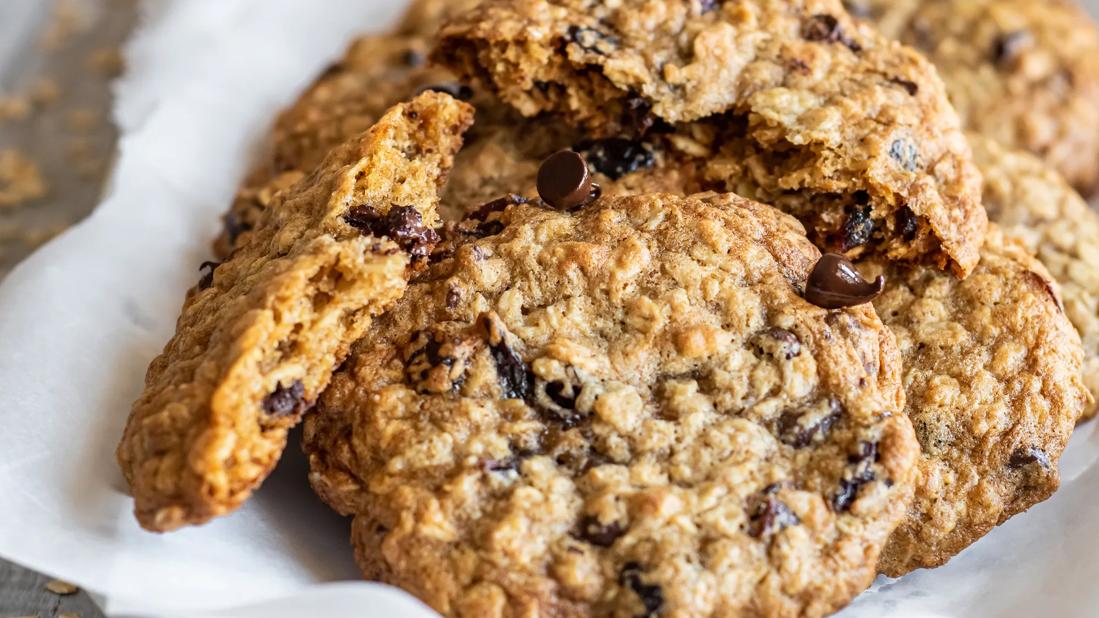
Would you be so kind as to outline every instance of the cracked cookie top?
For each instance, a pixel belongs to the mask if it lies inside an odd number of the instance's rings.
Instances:
[[[571,213],[509,198],[475,215],[461,227],[477,231],[442,253],[356,347],[306,423],[305,441],[314,489],[339,512],[354,516],[353,542],[366,577],[400,585],[447,615],[594,615],[825,614],[840,608],[871,582],[879,549],[907,510],[917,446],[903,409],[899,362],[892,337],[868,304],[832,311],[813,305],[802,296],[820,255],[793,217],[734,195],[603,197]]]
[[[668,125],[711,119],[712,127],[674,127],[681,145],[721,151],[727,164],[710,170],[716,187],[781,207],[801,219],[818,245],[856,258],[869,250],[896,260],[919,261],[965,276],[974,267],[986,220],[980,201],[980,181],[958,121],[933,67],[914,50],[884,39],[874,29],[850,17],[838,0],[723,0],[629,0],[614,3],[591,0],[490,0],[444,24],[434,56],[464,77],[488,87],[526,116],[553,111],[590,130],[594,137],[625,137],[672,130]]]

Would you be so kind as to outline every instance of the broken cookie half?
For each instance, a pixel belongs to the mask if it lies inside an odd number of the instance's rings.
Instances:
[[[438,194],[473,116],[473,108],[444,94],[430,92],[391,109],[367,133],[336,148],[316,170],[279,196],[262,215],[251,241],[209,271],[185,304],[175,335],[148,369],[144,392],[134,405],[116,456],[134,495],[136,515],[143,528],[164,532],[189,524],[200,524],[238,508],[270,473],[284,449],[288,431],[319,396],[354,341],[366,332],[374,318],[402,296],[409,277],[436,241]]]
[[[980,179],[956,115],[932,66],[915,51],[886,39],[849,16],[839,0],[814,0],[794,3],[777,0],[626,0],[612,3],[593,0],[490,0],[454,19],[442,29],[435,57],[465,78],[476,80],[527,116],[553,111],[598,137],[664,134],[674,146],[704,162],[708,188],[733,192],[774,205],[801,219],[817,246],[855,258],[872,253],[894,260],[925,263],[964,277],[975,267],[987,220],[980,202]]]

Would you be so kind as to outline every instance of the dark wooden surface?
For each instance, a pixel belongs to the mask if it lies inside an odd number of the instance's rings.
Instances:
[[[36,616],[40,618],[104,618],[104,614],[100,611],[91,597],[83,589],[68,595],[59,595],[47,589],[47,585],[53,578],[33,572],[6,561],[0,560],[0,618],[11,618],[27,616]]]

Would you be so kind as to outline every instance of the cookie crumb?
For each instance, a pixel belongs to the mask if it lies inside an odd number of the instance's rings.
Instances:
[[[0,150],[0,208],[19,205],[45,196],[47,192],[47,187],[41,176],[38,165],[16,150],[12,149]]]
[[[8,95],[0,95],[0,123],[7,120],[18,121],[24,120],[31,115],[33,107],[28,99],[22,96]]]
[[[89,69],[109,78],[117,77],[123,73],[125,68],[124,58],[119,48],[100,48],[92,51],[88,56],[87,61],[87,65]]]
[[[58,83],[54,79],[42,77],[36,80],[30,87],[28,97],[35,107],[42,107],[51,104],[58,100],[61,94],[61,89]]]
[[[60,580],[51,580],[45,584],[45,588],[49,591],[55,594],[64,596],[71,595],[79,591],[78,587],[70,583]]]

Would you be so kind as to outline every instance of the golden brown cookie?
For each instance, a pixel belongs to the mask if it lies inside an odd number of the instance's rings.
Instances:
[[[370,35],[355,40],[340,60],[331,65],[293,105],[280,114],[272,129],[268,148],[246,179],[224,219],[224,230],[215,243],[215,254],[222,260],[237,247],[246,243],[262,212],[278,192],[291,186],[319,164],[333,148],[368,129],[392,106],[411,99],[424,89],[432,88],[457,96],[464,94],[446,70],[428,66],[426,55],[429,50],[429,42],[422,37],[401,35]]]
[[[570,214],[530,202],[487,214],[488,235],[463,245],[412,282],[405,297],[361,340],[306,423],[305,441],[314,489],[339,512],[352,516],[357,560],[367,577],[400,586],[449,616],[825,615],[843,606],[873,580],[878,550],[906,510],[912,464],[918,452],[903,406],[894,342],[869,305],[825,311],[801,298],[819,254],[795,220],[771,208],[731,195],[651,195],[599,199]]]
[[[143,394],[134,405],[117,455],[133,493],[137,518],[149,530],[163,531],[203,522],[238,508],[271,471],[285,445],[287,431],[315,401],[354,341],[364,334],[374,318],[402,295],[412,266],[421,263],[437,239],[437,194],[472,119],[472,108],[445,95],[430,93],[390,110],[370,131],[333,150],[313,173],[277,196],[261,217],[250,242],[221,264],[212,264],[180,315],[175,335],[149,369]]]
[[[527,116],[554,111],[591,130],[593,137],[631,137],[669,129],[666,123],[703,122],[703,127],[677,127],[680,145],[716,159],[709,178],[725,189],[775,205],[801,219],[818,245],[856,257],[871,251],[893,259],[929,263],[964,277],[975,265],[986,220],[979,202],[980,181],[958,122],[933,67],[915,51],[884,39],[875,30],[849,17],[838,0],[728,0],[722,3],[693,0],[629,0],[609,4],[592,0],[490,0],[450,21],[441,31],[435,57],[461,75],[489,88]]]
[[[1029,153],[1008,149],[987,138],[972,133],[970,139],[975,159],[984,176],[984,201],[991,219],[999,224],[1005,233],[1020,241],[1041,260],[1060,286],[1065,313],[1079,332],[1084,346],[1084,381],[1092,396],[1084,411],[1084,420],[1096,415],[1099,398],[1099,217],[1059,174],[1042,161]]]
[[[853,13],[867,16],[891,38],[898,39],[919,49],[936,65],[965,127],[1009,146],[1034,152],[1063,174],[1074,186],[1089,194],[1099,183],[1099,56],[1099,29],[1089,15],[1071,0],[847,0]]]
[[[918,467],[915,499],[907,517],[888,542],[879,567],[886,575],[899,576],[914,569],[939,566],[1008,518],[1048,498],[1059,487],[1058,459],[1089,396],[1080,376],[1083,353],[1078,335],[1062,311],[1056,282],[1037,260],[993,226],[983,244],[980,264],[965,281],[927,268],[863,263],[860,269],[868,276],[886,275],[886,290],[873,304],[884,323],[895,333],[902,357],[907,412],[923,450]]]

